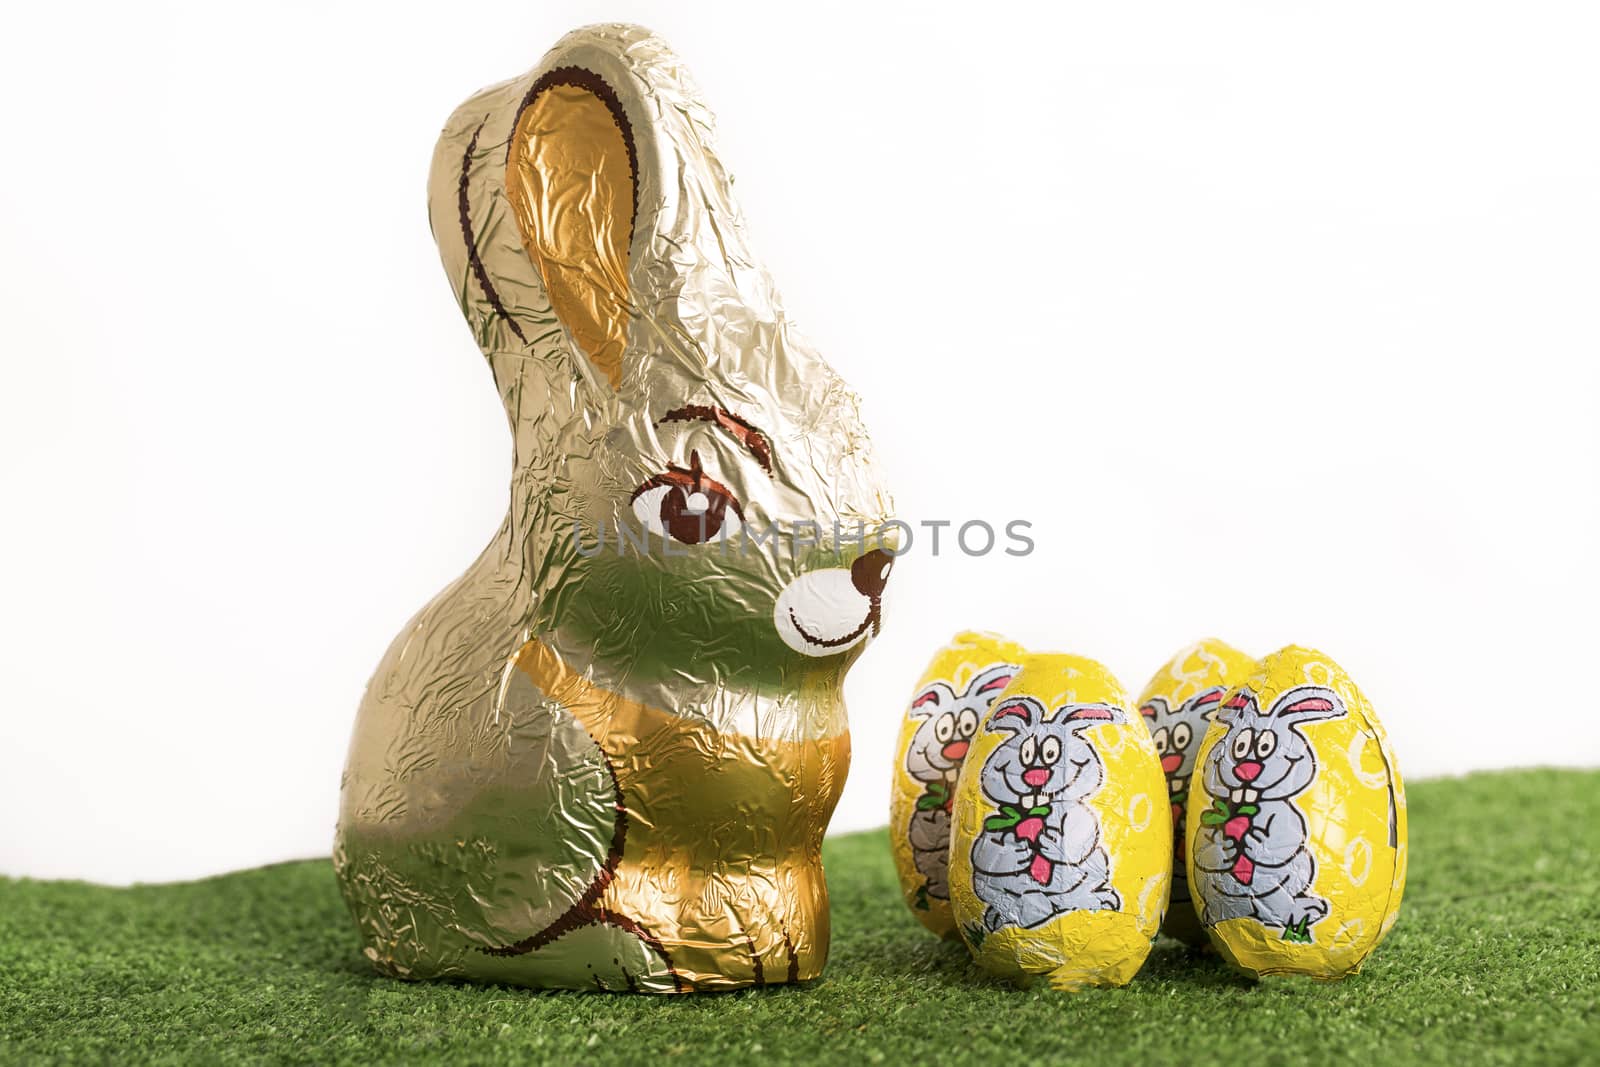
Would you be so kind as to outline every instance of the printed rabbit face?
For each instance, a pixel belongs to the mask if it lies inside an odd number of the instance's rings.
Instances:
[[[1175,709],[1169,708],[1166,700],[1160,697],[1152,697],[1141,706],[1140,710],[1148,725],[1164,773],[1174,791],[1180,789],[1191,773],[1208,722],[1214,717],[1225,691],[1222,687],[1214,687],[1200,693]]]
[[[499,387],[517,441],[511,517],[538,600],[534,627],[602,661],[625,661],[633,681],[683,686],[685,665],[700,667],[691,682],[774,687],[813,665],[843,671],[880,625],[881,599],[894,558],[869,536],[888,517],[891,505],[872,464],[855,396],[787,322],[770,278],[751,251],[724,171],[711,146],[712,121],[675,57],[655,38],[636,28],[606,26],[577,31],[557,45],[532,80],[518,79],[479,93],[452,115],[435,159],[430,212],[446,268]]]
[[[1126,721],[1121,709],[1103,704],[1067,705],[1048,715],[1043,704],[1031,697],[1008,699],[994,711],[986,729],[1012,734],[984,763],[981,782],[984,794],[997,803],[1029,807],[1049,801],[1074,802],[1091,795],[1104,781],[1104,768],[1092,745],[1080,733],[1095,724]]]
[[[907,749],[906,766],[911,776],[919,781],[930,782],[953,776],[960,768],[983,716],[995,698],[1009,683],[1018,668],[1007,663],[979,672],[960,695],[956,694],[949,683],[936,680],[914,698],[909,715],[922,720]]]
[[[1247,803],[1288,798],[1307,788],[1316,775],[1315,753],[1300,727],[1306,723],[1345,716],[1343,700],[1333,690],[1319,686],[1301,686],[1284,693],[1264,715],[1260,710],[1254,692],[1244,687],[1221,704],[1216,717],[1226,724],[1227,732],[1209,751],[1205,773],[1205,788],[1212,796],[1241,798]]]

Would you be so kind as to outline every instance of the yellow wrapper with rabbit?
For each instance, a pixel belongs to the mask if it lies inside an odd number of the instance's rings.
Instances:
[[[1202,921],[1215,947],[1234,967],[1251,976],[1296,974],[1329,981],[1356,972],[1397,919],[1406,873],[1406,806],[1399,769],[1372,706],[1343,669],[1321,652],[1290,646],[1260,661],[1247,680],[1224,697],[1199,754],[1187,812],[1189,884]]]
[[[1198,751],[1217,709],[1229,688],[1245,679],[1254,666],[1254,659],[1215,638],[1202,640],[1179,651],[1152,677],[1139,699],[1139,710],[1148,725],[1167,781],[1169,807],[1173,821],[1174,849],[1173,879],[1170,903],[1161,931],[1192,945],[1209,944],[1196,912],[1186,878],[1186,808]]]
[[[1062,653],[1025,656],[1020,673],[997,699],[977,731],[958,780],[952,827],[950,867],[951,904],[958,928],[977,962],[987,970],[1025,984],[1042,978],[1059,988],[1126,984],[1143,964],[1161,923],[1169,892],[1172,845],[1166,786],[1148,729],[1130,707],[1126,692],[1106,668],[1091,660]]]
[[[950,819],[959,771],[983,717],[1020,668],[1023,648],[997,635],[964,631],[936,654],[913,690],[900,733],[892,776],[890,827],[892,847],[903,895],[914,915],[926,928],[943,937],[957,936],[948,891]]]
[[[892,557],[873,536],[890,514],[853,393],[794,328],[748,239],[729,175],[713,146],[714,121],[677,56],[639,27],[606,25],[571,32],[530,71],[477,93],[448,117],[433,156],[427,207],[447,276],[507,412],[514,451],[508,513],[477,562],[419,612],[392,644],[363,696],[343,782],[334,863],[366,955],[382,973],[408,978],[455,977],[552,988],[682,992],[800,981],[817,976],[826,960],[830,922],[819,846],[848,769],[849,743],[841,689],[844,674],[876,631]]]

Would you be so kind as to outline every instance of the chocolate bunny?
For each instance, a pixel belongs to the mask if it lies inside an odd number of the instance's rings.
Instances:
[[[994,701],[1019,669],[1016,665],[1002,664],[978,672],[958,695],[950,682],[936,681],[925,687],[912,701],[909,716],[922,720],[906,749],[905,771],[924,787],[908,823],[908,833],[916,869],[925,879],[923,890],[929,898],[949,900],[948,867],[950,836],[950,815],[956,780],[976,729]]]
[[[1085,802],[1104,784],[1105,768],[1092,743],[1080,732],[1100,722],[1125,722],[1123,710],[1106,704],[1068,704],[1047,715],[1044,705],[1032,697],[1007,698],[993,713],[984,729],[1013,735],[992,752],[979,771],[981,793],[999,809],[987,818],[972,847],[973,890],[986,907],[982,923],[990,933],[1004,926],[1036,927],[1069,910],[1121,909],[1121,899],[1110,883],[1110,859],[1101,842],[1099,819]]]
[[[658,38],[639,28],[607,24],[569,33],[530,73],[477,93],[449,118],[432,161],[429,212],[447,273],[509,416],[514,446],[509,514],[476,563],[409,622],[377,669],[361,705],[343,785],[334,862],[369,957],[382,972],[409,977],[456,976],[544,987],[688,991],[811,979],[825,963],[829,920],[819,844],[849,767],[842,677],[876,631],[892,556],[869,539],[890,513],[852,392],[797,334],[754,253],[711,138],[713,121],[679,61]]]
[[[1307,820],[1290,800],[1310,786],[1317,774],[1316,752],[1301,728],[1307,723],[1343,717],[1347,712],[1339,695],[1327,687],[1308,685],[1285,691],[1263,715],[1254,692],[1244,687],[1223,702],[1216,717],[1227,729],[1206,754],[1203,783],[1213,805],[1203,812],[1193,839],[1194,890],[1200,895],[1202,921],[1209,927],[1231,918],[1247,917],[1282,931],[1283,940],[1311,941],[1311,927],[1328,914],[1328,902],[1313,892],[1317,864],[1307,846]]]

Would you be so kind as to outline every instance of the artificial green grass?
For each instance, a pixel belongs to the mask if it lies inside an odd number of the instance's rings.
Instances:
[[[1220,961],[1162,939],[1130,987],[1073,994],[1009,988],[976,972],[960,944],[936,941],[918,926],[900,901],[883,831],[832,839],[825,850],[834,914],[834,950],[824,978],[808,986],[682,997],[556,993],[447,983],[411,984],[376,977],[361,956],[327,860],[285,864],[192,883],[116,889],[73,883],[0,880],[0,1060],[359,1062],[656,1063],[1064,1063],[1169,1065],[1206,1061],[1251,1067],[1330,1061],[1463,1063],[1600,1062],[1600,773],[1539,770],[1416,783],[1410,790],[1411,877],[1399,923],[1361,975],[1333,985],[1281,978],[1257,985],[1233,976]]]

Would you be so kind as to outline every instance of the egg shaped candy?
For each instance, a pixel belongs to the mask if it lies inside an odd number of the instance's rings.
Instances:
[[[1396,762],[1372,706],[1344,671],[1321,652],[1290,646],[1260,661],[1245,682],[1227,693],[1205,738],[1187,811],[1188,877],[1202,923],[1220,954],[1249,976],[1292,974],[1333,981],[1356,971],[1396,921],[1405,879],[1407,822],[1403,787]]]
[[[951,812],[958,773],[982,718],[1019,669],[1023,648],[995,634],[963,631],[935,655],[913,691],[900,732],[892,781],[890,825],[893,851],[904,900],[921,923],[942,938],[956,936],[949,902],[948,863]]]
[[[1173,830],[1174,850],[1173,879],[1168,910],[1161,931],[1194,946],[1208,945],[1208,937],[1201,926],[1189,890],[1185,868],[1185,815],[1190,782],[1199,749],[1214,715],[1228,689],[1244,681],[1254,666],[1254,659],[1215,638],[1203,640],[1181,650],[1151,678],[1139,699],[1139,709],[1150,731],[1166,779]]]
[[[974,737],[957,783],[950,846],[951,905],[957,926],[979,966],[1025,985],[1042,978],[1057,988],[1126,984],[1146,959],[1163,917],[1169,888],[1172,844],[1165,783],[1150,735],[1115,677],[1099,663],[1070,654],[1024,656],[1021,671],[995,702]]]

